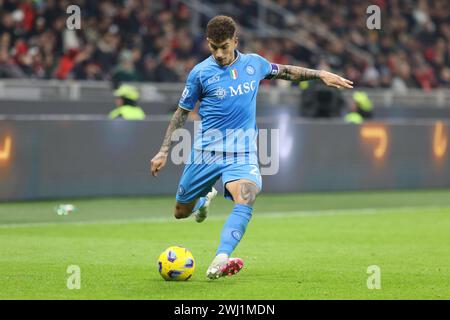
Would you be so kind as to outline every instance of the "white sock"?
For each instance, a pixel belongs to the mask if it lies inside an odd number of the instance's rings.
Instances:
[[[224,259],[222,260],[226,260],[230,257],[225,253],[218,253],[220,254],[216,255],[216,259],[220,260]]]
[[[228,258],[229,258],[227,254],[225,253],[219,253],[213,260],[211,264],[211,266],[222,266],[228,263]]]

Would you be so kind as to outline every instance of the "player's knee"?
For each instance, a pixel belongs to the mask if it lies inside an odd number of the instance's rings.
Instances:
[[[240,193],[238,199],[239,200],[235,202],[238,204],[244,204],[252,207],[260,190],[259,189],[255,184],[248,182],[244,182],[240,184]]]
[[[176,219],[180,219],[187,218],[191,213],[191,209],[184,205],[178,203],[175,205],[174,212],[174,216]]]

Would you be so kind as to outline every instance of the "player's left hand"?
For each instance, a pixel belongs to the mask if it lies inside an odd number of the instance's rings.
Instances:
[[[321,69],[320,73],[320,77],[323,82],[328,86],[336,87],[337,88],[343,88],[352,89],[353,87],[353,82],[340,76],[330,72]]]

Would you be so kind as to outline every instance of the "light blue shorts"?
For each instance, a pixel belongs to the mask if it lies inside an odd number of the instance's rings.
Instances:
[[[190,161],[186,164],[180,180],[176,197],[177,202],[182,203],[189,203],[200,197],[206,196],[218,179],[221,178],[224,189],[224,197],[232,200],[232,196],[225,187],[227,183],[235,180],[244,179],[254,182],[258,186],[261,191],[262,187],[262,180],[257,156],[256,152],[246,153],[226,153],[222,152],[218,153],[193,150],[190,156]]]

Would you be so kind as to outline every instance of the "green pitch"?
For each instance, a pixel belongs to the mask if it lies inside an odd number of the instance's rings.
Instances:
[[[269,195],[260,196],[255,205],[254,217],[235,255],[244,259],[245,267],[237,276],[212,281],[206,280],[205,271],[217,247],[222,225],[233,204],[223,199],[216,199],[212,204],[209,218],[200,225],[191,219],[181,221],[172,218],[173,198],[128,198],[11,203],[0,204],[0,299],[270,299],[450,299],[450,190],[430,191]],[[186,282],[164,282],[157,271],[156,261],[159,254],[169,245],[181,245],[190,249],[196,258],[197,266],[193,278]],[[78,265],[81,271],[81,289],[68,290],[66,281],[70,276],[66,269],[71,265]],[[368,269],[373,264],[380,268],[381,289],[367,289]],[[79,210],[68,216],[57,216],[52,209],[58,203],[74,203]]]

